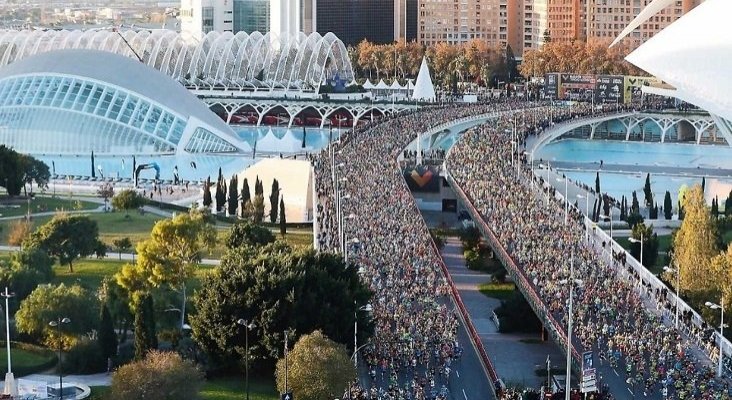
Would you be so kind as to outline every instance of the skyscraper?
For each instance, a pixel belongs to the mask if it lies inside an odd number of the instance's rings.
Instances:
[[[181,0],[180,18],[181,20],[181,31],[189,33],[195,37],[199,38],[211,31],[227,32],[232,32],[234,28],[233,23],[233,0]]]
[[[270,29],[270,0],[233,0],[233,28],[235,33],[241,31],[249,33],[256,31],[263,32],[268,32]]]
[[[393,42],[398,37],[399,25],[395,16],[399,14],[400,10],[399,5],[404,0],[317,0],[315,4],[316,16],[316,30],[321,34],[332,32],[343,41],[345,45],[356,45],[361,41],[365,39],[371,42],[380,44]]]

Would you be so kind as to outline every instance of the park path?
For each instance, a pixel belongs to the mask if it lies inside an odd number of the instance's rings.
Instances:
[[[541,386],[543,379],[535,374],[535,369],[544,367],[548,355],[551,359],[554,366],[564,365],[562,354],[555,344],[550,341],[539,341],[539,334],[507,334],[499,333],[497,326],[492,317],[494,309],[500,306],[501,302],[496,299],[485,296],[477,289],[480,284],[490,281],[490,275],[482,272],[468,270],[462,251],[462,245],[457,237],[447,237],[441,253],[443,260],[465,306],[488,355],[495,367],[498,375],[507,385],[512,386],[517,385],[535,388]]]

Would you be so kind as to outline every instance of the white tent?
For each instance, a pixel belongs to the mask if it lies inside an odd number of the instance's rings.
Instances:
[[[431,78],[429,69],[426,61],[426,57],[423,57],[419,73],[414,87],[414,91],[412,97],[415,100],[435,101],[436,97],[434,86]]]
[[[399,84],[399,82],[395,79],[392,84],[391,83],[390,89],[397,91],[402,90],[406,89],[405,88]]]
[[[414,81],[411,79],[409,79],[407,84],[406,87],[409,90],[414,90]]]
[[[375,89],[380,90],[388,90],[389,88],[389,86],[382,80],[378,81],[380,82],[375,86]]]
[[[373,89],[374,87],[374,85],[367,79],[365,83],[363,84],[363,88],[367,90]]]

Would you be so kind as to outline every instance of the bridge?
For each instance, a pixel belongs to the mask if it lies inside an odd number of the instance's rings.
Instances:
[[[267,123],[267,119],[275,120],[277,125],[289,127],[296,125],[316,126],[322,129],[327,126],[347,128],[355,127],[359,122],[383,116],[393,115],[405,110],[415,109],[417,105],[413,102],[396,101],[392,102],[376,101],[361,95],[354,95],[348,100],[334,99],[300,98],[290,97],[276,98],[236,97],[232,94],[228,96],[224,94],[208,93],[198,97],[207,104],[209,108],[226,122],[230,124],[244,123],[258,126]]]

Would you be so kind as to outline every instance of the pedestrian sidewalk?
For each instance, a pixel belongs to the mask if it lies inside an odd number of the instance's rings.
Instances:
[[[478,290],[479,284],[491,281],[491,275],[482,272],[472,271],[467,268],[462,251],[462,245],[457,237],[448,237],[445,241],[441,254],[461,298],[480,337],[488,356],[491,360],[499,377],[509,386],[516,385],[537,388],[542,384],[543,377],[537,376],[535,372],[536,368],[544,368],[547,356],[551,357],[553,366],[565,366],[562,354],[557,346],[549,341],[540,341],[540,331],[534,335],[530,334],[500,334],[496,325],[492,319],[493,311],[502,304],[499,300],[487,297]]]

